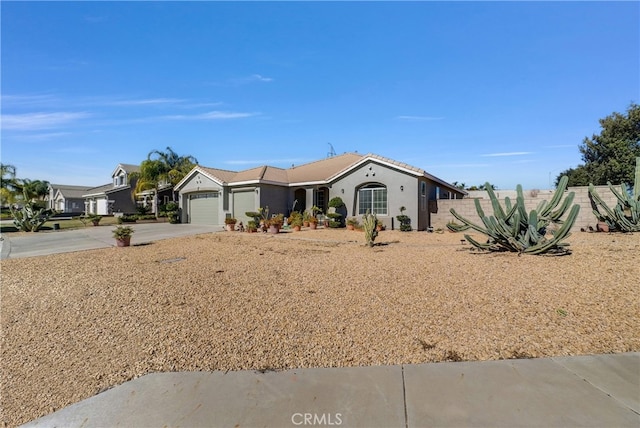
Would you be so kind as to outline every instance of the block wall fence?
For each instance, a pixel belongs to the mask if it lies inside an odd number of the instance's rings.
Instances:
[[[458,214],[472,221],[482,224],[479,218],[475,207],[474,198],[466,198],[464,199],[439,199],[435,205],[435,212],[431,211],[431,226],[434,228],[441,228],[446,230],[446,224],[450,221],[456,220],[450,212],[450,208],[454,208]],[[582,228],[587,228],[591,226],[595,229],[597,220],[593,213],[593,209],[589,198],[587,185],[579,187],[569,187],[566,193],[574,191],[575,195],[573,203],[581,206],[579,214],[571,231],[578,231]],[[528,211],[535,209],[541,200],[550,200],[552,196],[552,192],[540,192],[524,191],[525,201],[525,205]],[[615,207],[617,200],[615,196],[607,186],[596,186],[596,190],[601,197],[607,204],[611,208]],[[489,198],[485,191],[485,196],[477,196],[486,215],[491,215],[493,212]],[[499,200],[504,208],[504,198],[500,195],[501,191],[495,191],[499,196]],[[509,190],[509,196],[514,203],[515,198]]]

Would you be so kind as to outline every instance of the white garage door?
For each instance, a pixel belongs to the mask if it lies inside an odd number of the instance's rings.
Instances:
[[[246,227],[248,221],[253,219],[246,216],[245,213],[251,211],[257,211],[255,205],[255,191],[244,191],[240,192],[233,192],[233,215],[238,221],[242,221]]]
[[[197,193],[189,196],[189,222],[195,224],[206,224],[215,225],[219,224],[218,219],[218,208],[219,194],[216,192],[210,192],[206,193]]]

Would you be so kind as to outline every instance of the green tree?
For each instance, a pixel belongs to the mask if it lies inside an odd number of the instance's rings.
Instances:
[[[635,158],[640,156],[640,105],[633,103],[628,108],[626,114],[615,112],[599,121],[601,128],[600,134],[595,134],[590,138],[586,137],[579,147],[582,157],[583,164],[560,173],[556,179],[556,186],[563,175],[569,176],[569,186],[585,186],[591,183],[595,185],[604,185],[608,182],[616,184],[633,182]]]
[[[133,178],[136,179],[135,193],[139,193],[147,190],[154,189],[154,204],[156,217],[158,214],[158,200],[157,196],[161,187],[168,184],[175,186],[197,163],[197,159],[191,155],[183,156],[179,155],[168,146],[165,151],[154,150],[149,153],[147,159],[141,163],[139,172],[132,174]],[[175,193],[173,193],[173,198],[175,201]]]
[[[19,181],[18,185],[21,190],[25,200],[27,201],[36,200],[43,201],[49,193],[49,189],[50,183],[44,180],[37,180],[23,179]]]
[[[0,163],[0,170],[1,174],[0,181],[0,202],[3,206],[5,205],[14,203],[16,199],[16,196],[19,192],[16,176],[16,167],[12,165]]]

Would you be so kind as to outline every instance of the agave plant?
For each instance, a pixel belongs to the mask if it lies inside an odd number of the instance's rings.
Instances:
[[[15,209],[11,206],[10,209],[14,224],[18,230],[23,231],[37,232],[49,219],[53,214],[52,210],[39,206],[37,202],[31,201],[27,201],[21,209]]]
[[[576,219],[580,208],[578,204],[571,206],[575,195],[572,191],[562,200],[569,179],[565,175],[561,180],[552,198],[549,202],[542,200],[535,209],[528,212],[525,207],[522,186],[517,186],[517,195],[515,204],[506,196],[504,208],[494,193],[491,185],[487,183],[486,187],[493,210],[493,215],[487,216],[481,206],[479,200],[475,198],[475,204],[478,215],[482,221],[482,225],[473,222],[459,215],[454,209],[450,210],[453,216],[462,224],[448,223],[447,227],[451,230],[457,232],[471,229],[488,236],[486,243],[481,243],[475,240],[469,235],[464,235],[468,242],[478,249],[492,251],[509,251],[530,254],[541,254],[545,253],[566,254],[568,243],[560,242],[570,236],[570,230]],[[548,226],[555,224],[561,226],[553,229]],[[561,218],[569,211],[565,221]],[[551,236],[547,237],[547,231]]]

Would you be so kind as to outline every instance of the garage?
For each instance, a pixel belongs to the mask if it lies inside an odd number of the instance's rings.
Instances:
[[[219,197],[219,192],[207,192],[205,193],[196,193],[189,195],[189,206],[188,210],[189,216],[189,222],[193,224],[199,224],[218,225]]]
[[[256,211],[255,203],[256,195],[255,190],[250,190],[246,191],[239,191],[233,192],[233,215],[238,221],[242,221],[245,226],[248,221],[253,220],[245,215],[246,212],[252,212]]]

